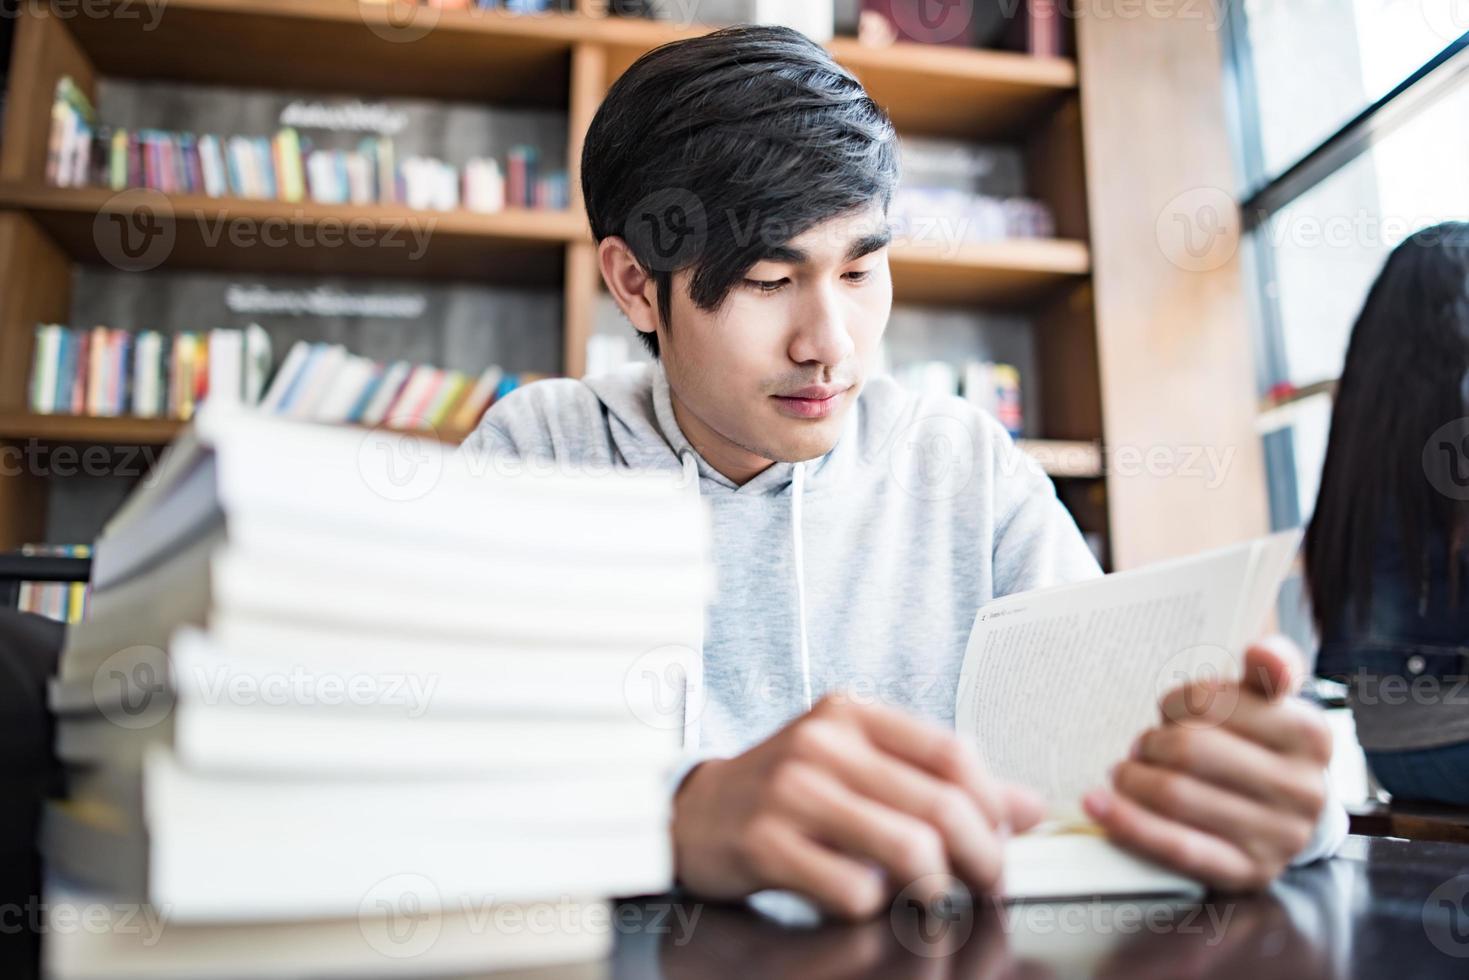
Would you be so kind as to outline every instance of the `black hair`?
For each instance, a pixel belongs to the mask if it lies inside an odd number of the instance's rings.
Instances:
[[[1413,234],[1395,249],[1370,291],[1352,333],[1335,400],[1318,500],[1305,537],[1305,562],[1315,622],[1322,633],[1345,625],[1349,611],[1365,626],[1371,604],[1374,561],[1395,536],[1413,596],[1446,595],[1455,606],[1463,584],[1458,569],[1469,521],[1469,498],[1445,480],[1466,465],[1453,454],[1469,452],[1469,445],[1448,445],[1448,458],[1439,458],[1444,427],[1463,426],[1454,441],[1468,442],[1466,381],[1469,377],[1469,223],[1447,222]],[[1434,555],[1447,555],[1447,567],[1434,571]],[[1448,588],[1429,580],[1447,571]]]
[[[716,310],[753,264],[819,223],[878,202],[885,212],[899,176],[898,144],[893,124],[854,77],[817,44],[791,28],[743,25],[664,45],[642,56],[615,82],[588,129],[582,156],[581,181],[591,229],[596,241],[620,235],[656,283],[662,323],[670,323],[672,273],[691,268],[690,297],[701,309]],[[640,334],[656,357],[659,343],[655,334]]]

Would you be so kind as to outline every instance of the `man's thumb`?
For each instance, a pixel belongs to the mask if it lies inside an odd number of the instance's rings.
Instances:
[[[1254,690],[1263,695],[1270,701],[1278,701],[1297,692],[1303,680],[1304,668],[1302,656],[1295,644],[1285,637],[1276,635],[1254,643],[1247,651],[1245,657],[1243,683],[1246,688]]]

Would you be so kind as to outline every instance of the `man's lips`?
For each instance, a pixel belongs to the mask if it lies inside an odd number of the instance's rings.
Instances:
[[[830,414],[836,406],[840,397],[850,390],[850,387],[823,385],[802,388],[790,393],[772,396],[784,414],[802,418],[821,418]]]

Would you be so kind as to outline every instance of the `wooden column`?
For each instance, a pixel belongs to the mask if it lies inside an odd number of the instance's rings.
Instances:
[[[569,244],[566,251],[564,299],[563,370],[568,377],[579,378],[585,372],[586,344],[593,331],[600,274],[597,266],[595,246],[588,241]],[[606,49],[597,44],[584,42],[576,45],[572,53],[569,116],[568,167],[570,186],[570,206],[579,216],[584,215],[584,203],[581,191],[580,172],[581,154],[587,130],[606,93],[608,82]]]
[[[1083,14],[1077,25],[1093,251],[1096,317],[1114,566],[1123,569],[1267,533],[1269,522],[1263,455],[1254,424],[1256,399],[1248,308],[1238,255],[1239,221],[1233,202],[1235,183],[1224,102],[1220,35],[1205,17],[1167,16],[1124,18]]]

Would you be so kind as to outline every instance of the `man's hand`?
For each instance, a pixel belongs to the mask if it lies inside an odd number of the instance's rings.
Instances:
[[[678,877],[687,888],[711,898],[737,898],[768,887],[801,891],[829,911],[855,919],[880,912],[896,891],[919,882],[917,899],[931,903],[943,890],[943,876],[954,875],[975,891],[993,890],[1001,876],[1003,838],[1033,825],[1042,816],[1043,804],[1028,790],[1000,784],[985,774],[976,750],[951,732],[887,707],[858,705],[831,696],[769,739],[736,758],[704,762],[685,779],[674,801],[673,838]]]
[[[1236,682],[1198,681],[1173,690],[1160,701],[1162,722],[1139,737],[1129,758],[1113,769],[1113,790],[1096,789],[1085,798],[1086,810],[1118,844],[1224,891],[1264,888],[1309,842],[1327,799],[1324,770],[1331,756],[1331,736],[1321,712],[1294,698],[1302,673],[1300,654],[1287,639],[1273,638],[1252,646],[1246,654],[1243,678]]]

